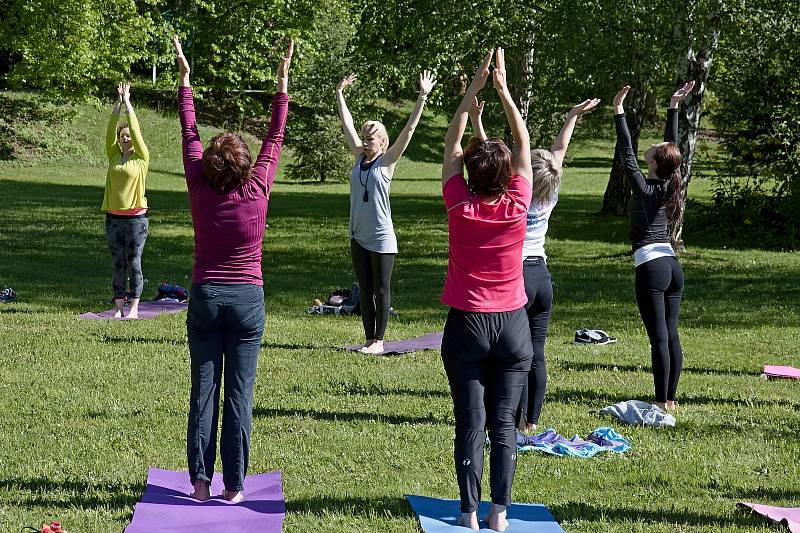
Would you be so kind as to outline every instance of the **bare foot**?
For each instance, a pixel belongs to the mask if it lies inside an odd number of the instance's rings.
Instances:
[[[202,502],[206,501],[210,499],[210,484],[207,482],[199,479],[194,482],[194,491],[189,495],[192,497]]]
[[[140,299],[138,298],[133,298],[131,301],[131,306],[128,313],[127,318],[137,319],[138,317],[138,308]]]
[[[375,340],[368,346],[366,346],[360,350],[361,353],[372,354],[379,354],[383,353],[384,349],[384,345],[383,340]]]
[[[480,530],[479,523],[477,517],[477,512],[474,511],[470,513],[461,513],[461,517],[456,521],[458,526],[474,530]]]
[[[665,402],[665,407],[667,411],[673,411],[677,410],[678,404],[676,401],[672,400]]]
[[[664,402],[654,402],[654,406],[655,405],[663,411],[665,411],[667,410],[666,403]]]
[[[486,521],[490,529],[502,532],[506,530],[509,524],[507,516],[506,506],[494,504],[493,503],[491,509],[486,519]]]
[[[366,340],[364,344],[358,351],[364,353],[364,351],[365,349],[370,347],[375,341],[372,339],[368,339],[370,340]]]
[[[532,435],[536,432],[538,427],[537,424],[532,424],[528,423],[525,428],[523,432],[527,435]]]
[[[244,493],[241,491],[229,491],[224,488],[221,495],[223,499],[227,501],[235,504],[241,502],[244,498]]]
[[[119,299],[115,298],[114,303],[116,311],[115,310],[114,318],[120,318],[124,317],[123,308],[124,310],[124,299]]]

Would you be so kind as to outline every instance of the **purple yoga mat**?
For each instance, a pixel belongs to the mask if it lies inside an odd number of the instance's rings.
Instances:
[[[135,505],[133,518],[124,533],[180,533],[184,532],[223,533],[251,533],[256,531],[266,533],[280,533],[286,510],[282,492],[281,473],[278,471],[248,476],[244,480],[245,499],[237,504],[228,503],[217,496],[205,502],[199,502],[188,495],[193,489],[187,472],[179,472],[150,467],[144,493],[140,502]],[[211,484],[211,495],[219,495],[223,487],[221,474],[215,474]]]
[[[789,366],[769,365],[764,365],[762,373],[768,377],[775,378],[800,379],[800,369]]]
[[[757,513],[762,515],[777,523],[787,526],[791,533],[800,533],[800,508],[790,508],[780,507],[758,504],[747,502],[740,502],[739,505],[750,508]]]
[[[141,301],[139,305],[139,314],[138,319],[151,319],[161,314],[171,314],[183,311],[188,308],[188,303],[184,302],[179,302],[162,300],[160,301]],[[121,318],[113,318],[116,310],[112,309],[98,313],[92,313],[90,312],[79,315],[80,318],[96,320],[132,320],[125,317]],[[126,305],[125,313],[130,309]]]
[[[429,349],[440,349],[441,347],[443,332],[435,332],[410,339],[395,341],[384,341],[384,352],[380,355],[400,354]],[[357,351],[364,345],[362,344],[346,346],[337,346],[337,348],[344,349],[350,351]]]

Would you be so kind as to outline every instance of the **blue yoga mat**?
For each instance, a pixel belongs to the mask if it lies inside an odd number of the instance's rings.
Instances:
[[[408,495],[406,497],[419,519],[421,527],[425,533],[459,533],[473,530],[455,525],[457,519],[460,515],[460,502],[456,500],[439,499],[420,496]],[[522,504],[512,503],[508,508],[509,526],[505,533],[565,533],[547,508],[541,504]],[[489,502],[480,502],[478,516],[481,520],[488,514],[490,506]],[[494,532],[486,526],[485,522],[481,522],[481,532]]]

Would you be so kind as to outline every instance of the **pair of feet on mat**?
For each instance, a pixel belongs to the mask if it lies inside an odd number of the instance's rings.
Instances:
[[[194,491],[189,495],[199,501],[206,501],[211,498],[210,485],[208,482],[198,479],[194,484]],[[227,489],[223,489],[221,496],[223,499],[232,503],[238,503],[242,501],[244,497],[244,493],[241,491],[228,491]]]
[[[384,352],[384,341],[381,339],[371,339],[367,340],[363,347],[358,350],[359,352],[369,354],[380,354]]]
[[[492,504],[490,511],[485,520],[489,528],[495,531],[505,531],[509,524],[507,516],[506,506],[494,504]],[[470,513],[462,513],[456,525],[474,530],[480,530],[480,525],[477,516],[477,512]]]
[[[115,310],[114,318],[122,318],[124,317],[134,319],[138,318],[138,309],[140,298],[133,298],[130,300],[131,306],[126,316],[124,313],[124,307],[125,299],[115,299]]]

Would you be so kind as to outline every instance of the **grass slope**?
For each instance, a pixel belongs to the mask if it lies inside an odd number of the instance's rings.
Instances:
[[[126,525],[143,488],[148,465],[185,470],[185,431],[189,380],[184,315],[139,322],[94,322],[75,319],[79,312],[108,308],[110,267],[100,206],[104,184],[102,138],[106,114],[95,108],[82,108],[63,128],[85,141],[85,151],[28,165],[0,164],[0,281],[17,289],[19,302],[0,306],[0,531],[19,531],[20,526],[59,518],[72,532],[119,531]],[[270,204],[264,259],[268,316],[256,387],[251,472],[282,469],[288,508],[286,532],[415,532],[419,529],[402,495],[410,493],[457,498],[452,462],[452,414],[447,384],[437,351],[394,358],[371,358],[332,349],[333,345],[360,340],[359,318],[309,317],[304,312],[312,299],[353,281],[346,234],[348,204],[346,184],[304,185],[283,182],[281,170]],[[758,500],[791,506],[800,504],[799,384],[758,379],[762,363],[797,365],[800,330],[800,262],[795,254],[727,249],[725,241],[695,241],[689,213],[687,232],[691,254],[682,259],[688,282],[680,325],[686,361],[680,389],[681,408],[676,429],[660,431],[615,425],[635,445],[629,453],[586,460],[558,459],[529,453],[519,458],[514,500],[546,503],[568,532],[767,532],[772,527],[735,509],[736,500]],[[547,248],[555,287],[555,308],[546,351],[550,381],[541,424],[572,436],[611,423],[594,414],[599,407],[624,399],[653,397],[648,342],[633,301],[633,266],[626,242],[627,221],[597,215],[610,164],[611,140],[577,140],[565,173],[560,202],[553,215]],[[438,156],[444,120],[426,116],[393,183],[393,211],[401,250],[393,279],[393,302],[401,315],[390,323],[388,337],[394,339],[441,329],[447,312],[438,302],[445,270],[447,243],[446,218],[440,198]],[[145,296],[153,295],[160,279],[188,283],[193,242],[180,158],[177,118],[138,110],[153,161],[148,183],[152,231],[144,252]],[[621,339],[612,347],[573,347],[569,341],[578,327],[602,327]],[[692,184],[694,198],[708,198],[709,184],[699,180]]]

